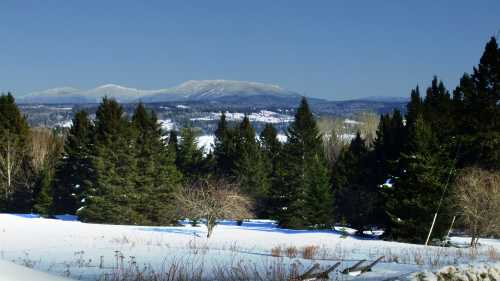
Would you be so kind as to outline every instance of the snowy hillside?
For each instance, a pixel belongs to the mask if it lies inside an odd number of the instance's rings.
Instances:
[[[274,96],[293,97],[298,96],[298,94],[288,91],[278,86],[267,84],[254,82],[223,80],[190,80],[176,87],[164,91],[155,95],[145,98],[145,101],[150,101],[155,102],[172,100],[174,96],[178,100],[184,99],[189,100],[203,100],[216,99],[231,96],[238,96],[242,97],[249,96],[267,95]]]
[[[342,261],[341,269],[361,259],[373,260],[380,256],[384,256],[382,262],[375,266],[373,271],[356,278],[355,280],[379,280],[427,269],[436,269],[445,265],[473,261],[489,261],[494,258],[491,252],[500,250],[500,242],[496,240],[483,240],[481,248],[476,253],[465,249],[428,247],[416,245],[374,240],[363,240],[332,231],[314,231],[278,229],[272,221],[256,220],[246,222],[240,227],[233,222],[223,221],[216,228],[212,238],[206,239],[206,228],[187,225],[176,227],[156,227],[101,225],[51,219],[41,219],[34,216],[24,216],[0,214],[0,251],[2,259],[39,270],[83,280],[95,280],[102,275],[130,265],[147,266],[159,270],[167,264],[176,261],[200,264],[208,268],[223,265],[229,266],[241,263],[259,268],[278,263],[288,265],[295,263],[303,270],[318,261],[322,266],[330,265],[336,261]],[[302,251],[307,248],[314,249],[314,254],[306,258]],[[342,280],[354,280],[352,276],[342,276]],[[295,254],[289,254],[295,248]],[[63,219],[73,219],[67,216]]]
[[[183,83],[175,87],[162,89],[150,90],[145,90],[126,87],[114,84],[106,84],[92,89],[82,90],[70,87],[63,87],[34,92],[19,97],[18,101],[22,103],[92,103],[99,102],[105,96],[116,98],[119,102],[139,102],[137,101],[152,102],[185,101],[196,101],[213,100],[230,97],[235,98],[245,98],[259,96],[285,98],[297,98],[301,96],[296,93],[292,92],[275,85],[254,82],[223,80],[192,80]]]

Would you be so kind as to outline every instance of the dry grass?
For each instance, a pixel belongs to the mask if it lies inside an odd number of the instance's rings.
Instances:
[[[297,257],[298,253],[298,249],[294,246],[290,246],[286,248],[286,256],[289,258],[293,258]]]
[[[299,263],[286,264],[279,262],[272,263],[260,269],[256,264],[241,261],[235,263],[230,266],[225,265],[212,267],[209,271],[205,266],[203,262],[198,263],[188,260],[177,260],[170,263],[165,263],[161,270],[155,270],[150,267],[139,268],[136,264],[130,264],[126,267],[117,269],[100,277],[99,281],[198,281],[207,280],[230,281],[236,280],[245,281],[255,280],[264,281],[281,281],[298,280],[297,278],[304,269]]]
[[[490,261],[499,261],[500,259],[500,255],[498,251],[495,247],[490,246],[487,250],[488,257]]]
[[[306,246],[302,248],[302,257],[305,259],[312,259],[316,258],[319,248],[318,246],[310,245],[311,246]]]
[[[282,255],[282,250],[281,246],[276,246],[271,249],[271,256],[276,257],[281,257]]]

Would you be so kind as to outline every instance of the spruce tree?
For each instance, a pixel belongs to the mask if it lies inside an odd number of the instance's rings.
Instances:
[[[441,201],[440,214],[432,237],[441,238],[449,224],[449,218],[448,214],[450,203],[448,197],[444,197],[442,203],[441,198],[444,190],[451,163],[444,155],[436,136],[431,127],[424,120],[422,116],[417,116],[415,122],[408,125],[408,142],[401,156],[398,167],[400,176],[392,187],[385,187],[386,201],[386,210],[390,220],[390,226],[387,233],[397,240],[420,243],[424,242],[432,222],[433,216]]]
[[[278,169],[280,185],[280,197],[278,219],[280,226],[292,228],[315,227],[327,227],[332,221],[331,213],[332,199],[327,164],[323,154],[322,139],[320,135],[313,115],[305,98],[303,98],[297,110],[294,121],[289,127],[287,133],[288,142],[284,146]]]
[[[178,219],[176,213],[174,198],[181,180],[181,176],[175,165],[175,152],[171,151],[163,140],[163,133],[154,112],[146,109],[141,102],[136,108],[132,118],[132,125],[136,132],[135,151],[136,165],[136,186],[134,191],[137,195],[137,202],[135,210],[145,216],[148,224],[158,224],[162,225],[175,224]]]
[[[216,164],[216,173],[221,177],[231,178],[234,177],[233,172],[235,168],[235,161],[237,156],[236,147],[236,131],[232,128],[230,128],[228,123],[224,112],[222,112],[217,128],[215,132],[214,149],[213,153]]]
[[[265,210],[266,200],[268,196],[269,187],[270,183],[270,179],[266,170],[264,154],[260,150],[259,144],[256,139],[256,133],[249,120],[248,116],[245,116],[238,128],[237,136],[235,145],[238,152],[238,155],[235,161],[235,167],[232,173],[239,184],[243,192],[245,193],[256,201],[255,210],[258,217],[268,216]]]
[[[5,212],[31,212],[33,203],[33,184],[29,179],[35,176],[31,163],[30,146],[31,136],[29,127],[25,117],[21,113],[15,102],[14,97],[9,93],[6,95],[0,95],[0,195],[0,209]]]
[[[75,214],[77,209],[81,207],[83,202],[85,192],[87,192],[92,184],[94,171],[91,165],[93,142],[93,125],[86,111],[78,111],[73,118],[71,126],[65,140],[64,147],[64,154],[56,168],[53,191],[53,211],[57,214]]]
[[[454,100],[457,124],[458,141],[461,147],[459,161],[459,166],[469,166],[471,165],[480,166],[487,169],[500,169],[500,49],[495,38],[491,38],[486,45],[478,66],[474,68],[472,75],[464,75],[454,93]]]
[[[36,196],[35,194],[34,210],[39,214],[46,217],[53,213],[52,209],[53,199],[52,193],[53,179],[53,175],[51,175],[50,168],[45,168],[41,173],[38,178],[36,185],[35,192]]]
[[[348,148],[343,150],[333,169],[332,177],[335,201],[335,212],[337,221],[346,221],[361,233],[371,224],[380,223],[380,210],[378,207],[380,200],[374,176],[373,170],[370,164],[375,162],[372,158],[373,153],[369,152],[367,147],[359,132],[358,132]]]
[[[77,213],[83,221],[102,223],[131,224],[143,223],[147,221],[145,215],[137,212],[138,197],[135,180],[137,176],[137,167],[134,150],[135,146],[136,132],[129,122],[121,106],[113,99],[109,99],[105,97],[96,112],[95,127],[95,142],[92,153],[92,168],[96,179],[86,193],[84,207]]]
[[[277,214],[279,214],[280,198],[281,194],[279,185],[280,183],[277,172],[279,159],[282,148],[282,146],[277,137],[277,130],[273,125],[268,123],[265,126],[259,137],[260,147],[262,152],[264,169],[267,173],[267,177],[270,185],[267,193],[267,197],[264,202],[265,206],[263,209],[265,212],[264,216],[271,218],[276,218]]]
[[[203,154],[202,149],[198,148],[197,135],[198,133],[195,128],[189,126],[181,129],[181,140],[178,146],[178,149],[176,162],[177,166],[181,172],[186,178],[186,180],[195,180],[203,176],[202,170],[203,162]]]

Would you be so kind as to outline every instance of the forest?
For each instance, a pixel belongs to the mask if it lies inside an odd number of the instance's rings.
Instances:
[[[322,134],[305,97],[298,106],[294,120],[286,130],[287,140],[284,144],[277,140],[277,129],[268,123],[258,136],[248,117],[235,125],[229,124],[223,113],[217,125],[215,145],[207,155],[196,145],[196,128],[188,126],[178,131],[163,132],[158,122],[156,114],[144,104],[138,104],[132,115],[128,116],[121,105],[113,99],[103,98],[93,120],[84,109],[75,115],[71,127],[66,131],[30,127],[11,94],[0,95],[0,211],[7,213],[38,213],[48,217],[58,214],[76,214],[82,222],[142,225],[173,225],[186,216],[195,222],[209,217],[201,205],[194,204],[215,193],[218,202],[225,202],[212,220],[227,218],[243,220],[254,217],[275,219],[280,227],[296,229],[327,229],[340,224],[357,229],[360,236],[367,230],[382,227],[386,239],[422,243],[426,240],[434,215],[436,221],[431,238],[443,239],[454,217],[458,217],[458,224],[473,237],[484,235],[499,235],[500,197],[500,50],[496,38],[491,38],[487,43],[478,65],[461,77],[459,85],[451,91],[435,76],[427,88],[414,87],[405,114],[398,110],[380,116],[376,136],[370,137],[361,131],[346,145],[335,132]],[[238,211],[221,211],[225,205],[245,208]]]

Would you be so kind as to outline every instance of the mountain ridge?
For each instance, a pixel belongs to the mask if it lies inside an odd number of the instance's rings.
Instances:
[[[89,103],[98,102],[105,96],[111,97],[116,99],[120,102],[126,103],[142,101],[147,102],[193,101],[214,100],[226,98],[261,96],[271,96],[279,98],[291,98],[295,99],[302,96],[295,92],[287,90],[277,85],[246,81],[224,80],[189,80],[174,87],[161,89],[147,90],[132,88],[114,84],[104,84],[91,89],[83,90],[71,87],[59,87],[30,93],[18,97],[19,102],[24,103],[61,103],[61,101],[72,103]]]

